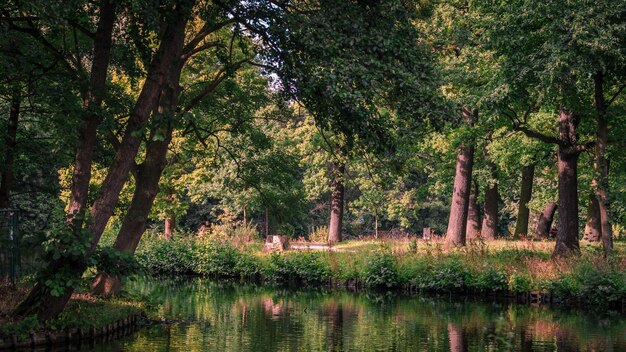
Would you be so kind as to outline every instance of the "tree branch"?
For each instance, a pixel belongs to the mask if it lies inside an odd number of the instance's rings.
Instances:
[[[528,128],[524,126],[514,126],[514,129],[523,133],[527,136],[531,138],[537,139],[545,143],[552,144],[556,144],[560,146],[565,146],[565,143],[559,139],[555,137],[546,135],[542,133]]]
[[[610,106],[619,95],[626,87],[626,83],[625,85],[622,85],[614,95],[607,101],[606,105],[607,107]]]

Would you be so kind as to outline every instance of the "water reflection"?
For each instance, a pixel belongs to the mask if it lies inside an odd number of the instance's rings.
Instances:
[[[165,323],[147,327],[129,338],[98,347],[102,351],[374,351],[454,351],[626,351],[626,320],[619,316],[599,319],[583,315],[579,312],[567,312],[509,304],[463,302],[421,297],[403,297],[330,291],[300,291],[274,290],[248,285],[235,285],[197,279],[183,282],[150,281],[133,283],[133,289],[158,297],[162,301],[156,314]]]

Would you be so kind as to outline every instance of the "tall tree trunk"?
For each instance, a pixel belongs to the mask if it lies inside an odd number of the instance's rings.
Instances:
[[[135,189],[131,203],[124,218],[119,232],[114,245],[114,249],[118,251],[133,254],[138,246],[139,242],[147,227],[148,217],[152,207],[155,198],[159,191],[159,181],[166,164],[166,158],[168,146],[172,135],[172,128],[170,125],[164,140],[157,140],[151,139],[146,148],[146,158],[142,164],[138,167]],[[121,283],[120,278],[101,272],[96,278],[92,286],[92,293],[99,295],[114,295],[118,294],[121,287]]]
[[[111,54],[112,38],[112,33],[116,16],[116,1],[107,0],[101,2],[98,24],[94,38],[93,57],[90,76],[89,86],[83,94],[83,105],[84,117],[79,133],[79,140],[75,155],[75,162],[72,174],[72,181],[69,205],[67,212],[69,215],[76,214],[82,214],[87,205],[89,184],[91,177],[91,171],[93,156],[97,139],[97,132],[102,119],[98,111],[102,104],[106,89],[106,81]],[[76,225],[82,226],[82,222]]]
[[[175,223],[176,219],[173,215],[165,218],[164,233],[164,238],[168,240],[172,238],[174,230],[175,230]]]
[[[607,106],[604,96],[603,86],[604,76],[599,72],[594,75],[595,97],[595,102],[597,114],[597,137],[595,151],[595,161],[594,166],[596,177],[594,178],[596,195],[598,199],[598,203],[600,216],[601,238],[605,255],[609,255],[612,251],[613,247],[612,238],[612,229],[610,215],[609,190],[608,178],[609,168],[609,163],[606,157],[606,146],[608,142],[608,122],[606,114]]]
[[[583,239],[590,242],[597,242],[601,240],[601,225],[599,203],[598,199],[596,196],[595,191],[589,194],[587,218]]]
[[[158,51],[148,70],[148,74],[129,120],[121,142],[101,187],[102,192],[91,208],[91,215],[93,219],[89,225],[89,231],[93,237],[92,248],[97,244],[108,221],[112,215],[122,189],[127,179],[142,140],[140,131],[144,128],[150,114],[155,108],[158,103],[163,84],[172,66],[177,62],[181,55],[184,42],[184,31],[191,9],[192,0],[184,3],[178,3],[175,10],[176,14],[172,24],[167,27]]]
[[[559,146],[558,155],[558,168],[559,228],[556,238],[556,244],[553,252],[553,256],[567,256],[580,253],[578,234],[579,230],[578,203],[578,193],[577,164],[580,153],[577,149],[577,138],[576,134],[577,120],[573,113],[562,108],[559,113],[559,130],[560,138],[562,142]]]
[[[243,209],[243,225],[245,229],[247,226],[247,206],[244,202]]]
[[[266,238],[269,237],[270,228],[269,221],[269,216],[268,209],[266,206],[265,211],[265,232]]]
[[[480,212],[479,207],[477,201],[479,189],[478,188],[478,183],[474,180],[472,184],[469,201],[468,209],[468,213],[466,233],[466,239],[471,240],[479,237],[481,229]]]
[[[549,238],[549,233],[553,223],[554,215],[557,209],[557,204],[551,201],[546,204],[542,212],[539,217],[535,234],[535,237],[542,239],[546,239]]]
[[[374,231],[375,239],[378,239],[379,237],[379,231],[378,214],[378,210],[377,207],[374,211],[375,222],[374,225]]]
[[[523,167],[522,170],[521,183],[520,198],[518,208],[518,212],[514,236],[517,237],[527,237],[530,212],[528,205],[532,197],[532,193],[535,165],[531,164]]]
[[[328,240],[329,243],[342,242],[342,226],[344,202],[344,194],[345,192],[343,180],[345,171],[345,163],[335,161],[332,165],[332,178],[333,176],[332,184],[331,207]]]
[[[179,83],[183,64],[175,59],[172,67],[163,85],[158,107],[154,112],[154,116],[158,123],[152,132],[146,147],[146,155],[144,161],[138,166],[135,183],[135,188],[130,205],[123,219],[121,227],[114,244],[114,250],[134,254],[141,238],[147,228],[148,218],[155,199],[160,190],[159,182],[167,163],[167,151],[172,138],[176,115],[180,91]],[[92,294],[101,295],[117,295],[122,287],[121,279],[104,272],[100,272],[92,284]],[[170,228],[168,237],[168,224],[166,218],[165,237],[170,238],[174,228]]]
[[[485,191],[484,214],[480,237],[485,240],[494,240],[497,234],[498,224],[498,203],[499,199],[498,186],[497,184],[498,180],[496,165],[491,161],[487,160],[487,164],[491,172],[491,178],[488,182]],[[487,153],[485,148],[485,155],[488,159]]]
[[[100,107],[105,94],[106,79],[109,65],[112,39],[112,31],[115,18],[116,8],[115,2],[108,0],[103,0],[100,6],[98,22],[93,44],[93,58],[88,88],[83,93],[83,109],[85,118],[79,132],[79,141],[76,150],[69,204],[67,214],[82,213],[87,204],[89,183],[91,176],[91,167],[96,140],[97,130],[101,120],[97,112]],[[54,296],[50,288],[43,282],[37,282],[24,300],[16,307],[14,314],[24,316],[36,314],[39,321],[45,321],[57,316],[63,309],[67,303],[73,291],[69,289],[59,296]],[[82,275],[85,265],[81,263],[68,263],[61,260],[48,264],[48,269],[52,272],[62,271],[75,272],[77,277]],[[74,231],[78,233],[82,225],[82,221],[75,226]]]
[[[466,230],[468,214],[473,163],[474,147],[473,142],[461,145],[460,151],[457,157],[455,170],[454,187],[452,198],[448,225],[446,234],[445,245],[446,248],[460,246],[464,246],[466,242]],[[478,114],[477,110],[471,112],[467,109],[463,109],[462,114],[467,123],[471,126],[477,120]]]
[[[158,50],[151,64],[141,92],[131,115],[121,144],[117,151],[112,164],[102,185],[103,192],[91,208],[91,215],[94,220],[89,223],[88,230],[92,236],[91,247],[86,256],[91,255],[95,249],[117,202],[118,198],[135,158],[141,139],[138,133],[145,123],[158,101],[164,79],[167,75],[174,61],[180,57],[182,49],[185,26],[191,10],[192,0],[184,3],[178,3],[164,33]],[[59,316],[74,291],[69,286],[61,295],[55,296],[45,282],[37,282],[25,300],[16,308],[15,313],[24,316],[35,314],[41,322]],[[62,258],[49,264],[50,273],[63,272],[67,280],[74,280],[80,277],[86,268],[86,263],[82,260],[75,262]]]
[[[13,181],[13,170],[14,158],[16,147],[16,139],[21,102],[21,95],[20,88],[18,87],[14,89],[12,96],[7,129],[7,134],[5,138],[5,158],[4,167],[0,176],[0,208],[9,208],[10,204],[10,191]]]

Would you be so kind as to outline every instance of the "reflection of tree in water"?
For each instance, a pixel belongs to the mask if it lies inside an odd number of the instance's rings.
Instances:
[[[475,302],[459,302],[421,297],[385,297],[336,291],[331,292],[275,290],[253,286],[216,283],[203,280],[196,280],[181,284],[149,282],[139,288],[160,295],[163,300],[157,314],[166,319],[181,319],[183,323],[172,325],[168,335],[162,328],[141,330],[123,349],[130,351],[165,350],[169,344],[173,349],[205,350],[232,351],[248,350],[261,351],[316,351],[375,350],[396,351],[413,350],[436,351],[463,351],[504,350],[521,351],[566,349],[595,351],[626,350],[625,320],[603,326],[576,311],[571,313],[506,304],[486,304]]]
[[[450,348],[450,352],[466,352],[468,348],[467,339],[465,335],[465,332],[463,328],[450,322],[447,326]]]
[[[320,310],[321,314],[325,317],[327,329],[326,338],[328,345],[327,351],[343,351],[343,335],[344,315],[344,311],[341,303],[335,302],[323,305]]]

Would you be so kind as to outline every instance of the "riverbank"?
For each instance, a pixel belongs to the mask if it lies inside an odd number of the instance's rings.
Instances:
[[[127,297],[109,298],[105,299],[91,296],[87,294],[74,294],[62,314],[57,318],[42,324],[38,322],[34,316],[18,320],[11,316],[11,312],[27,294],[29,288],[25,286],[21,286],[14,288],[0,287],[0,332],[0,350],[41,346],[80,344],[89,344],[99,341],[104,341],[125,336],[135,331],[139,317],[143,315],[146,303],[142,300]]]
[[[616,242],[615,256],[603,259],[599,245],[583,243],[582,256],[566,259],[551,259],[552,242],[513,241],[475,242],[462,249],[443,251],[443,243],[436,241],[349,241],[336,246],[334,251],[293,251],[261,253],[262,243],[251,243],[237,248],[226,242],[189,238],[166,240],[153,238],[142,243],[137,253],[137,261],[151,274],[193,274],[216,278],[258,281],[273,285],[318,286],[341,286],[355,289],[402,290],[413,292],[425,292],[491,295],[521,297],[526,300],[603,310],[623,311],[626,298],[626,242]]]
[[[515,304],[509,301],[460,296],[420,294],[416,296],[372,291],[352,292],[321,287],[290,289],[223,280],[212,280],[199,277],[164,276],[159,278],[145,277],[129,280],[124,287],[128,290],[151,296],[161,303],[150,314],[151,318],[168,323],[147,325],[131,337],[104,344],[98,351],[334,351],[461,351],[450,346],[463,346],[470,351],[626,351],[626,316],[567,309],[547,309]]]

